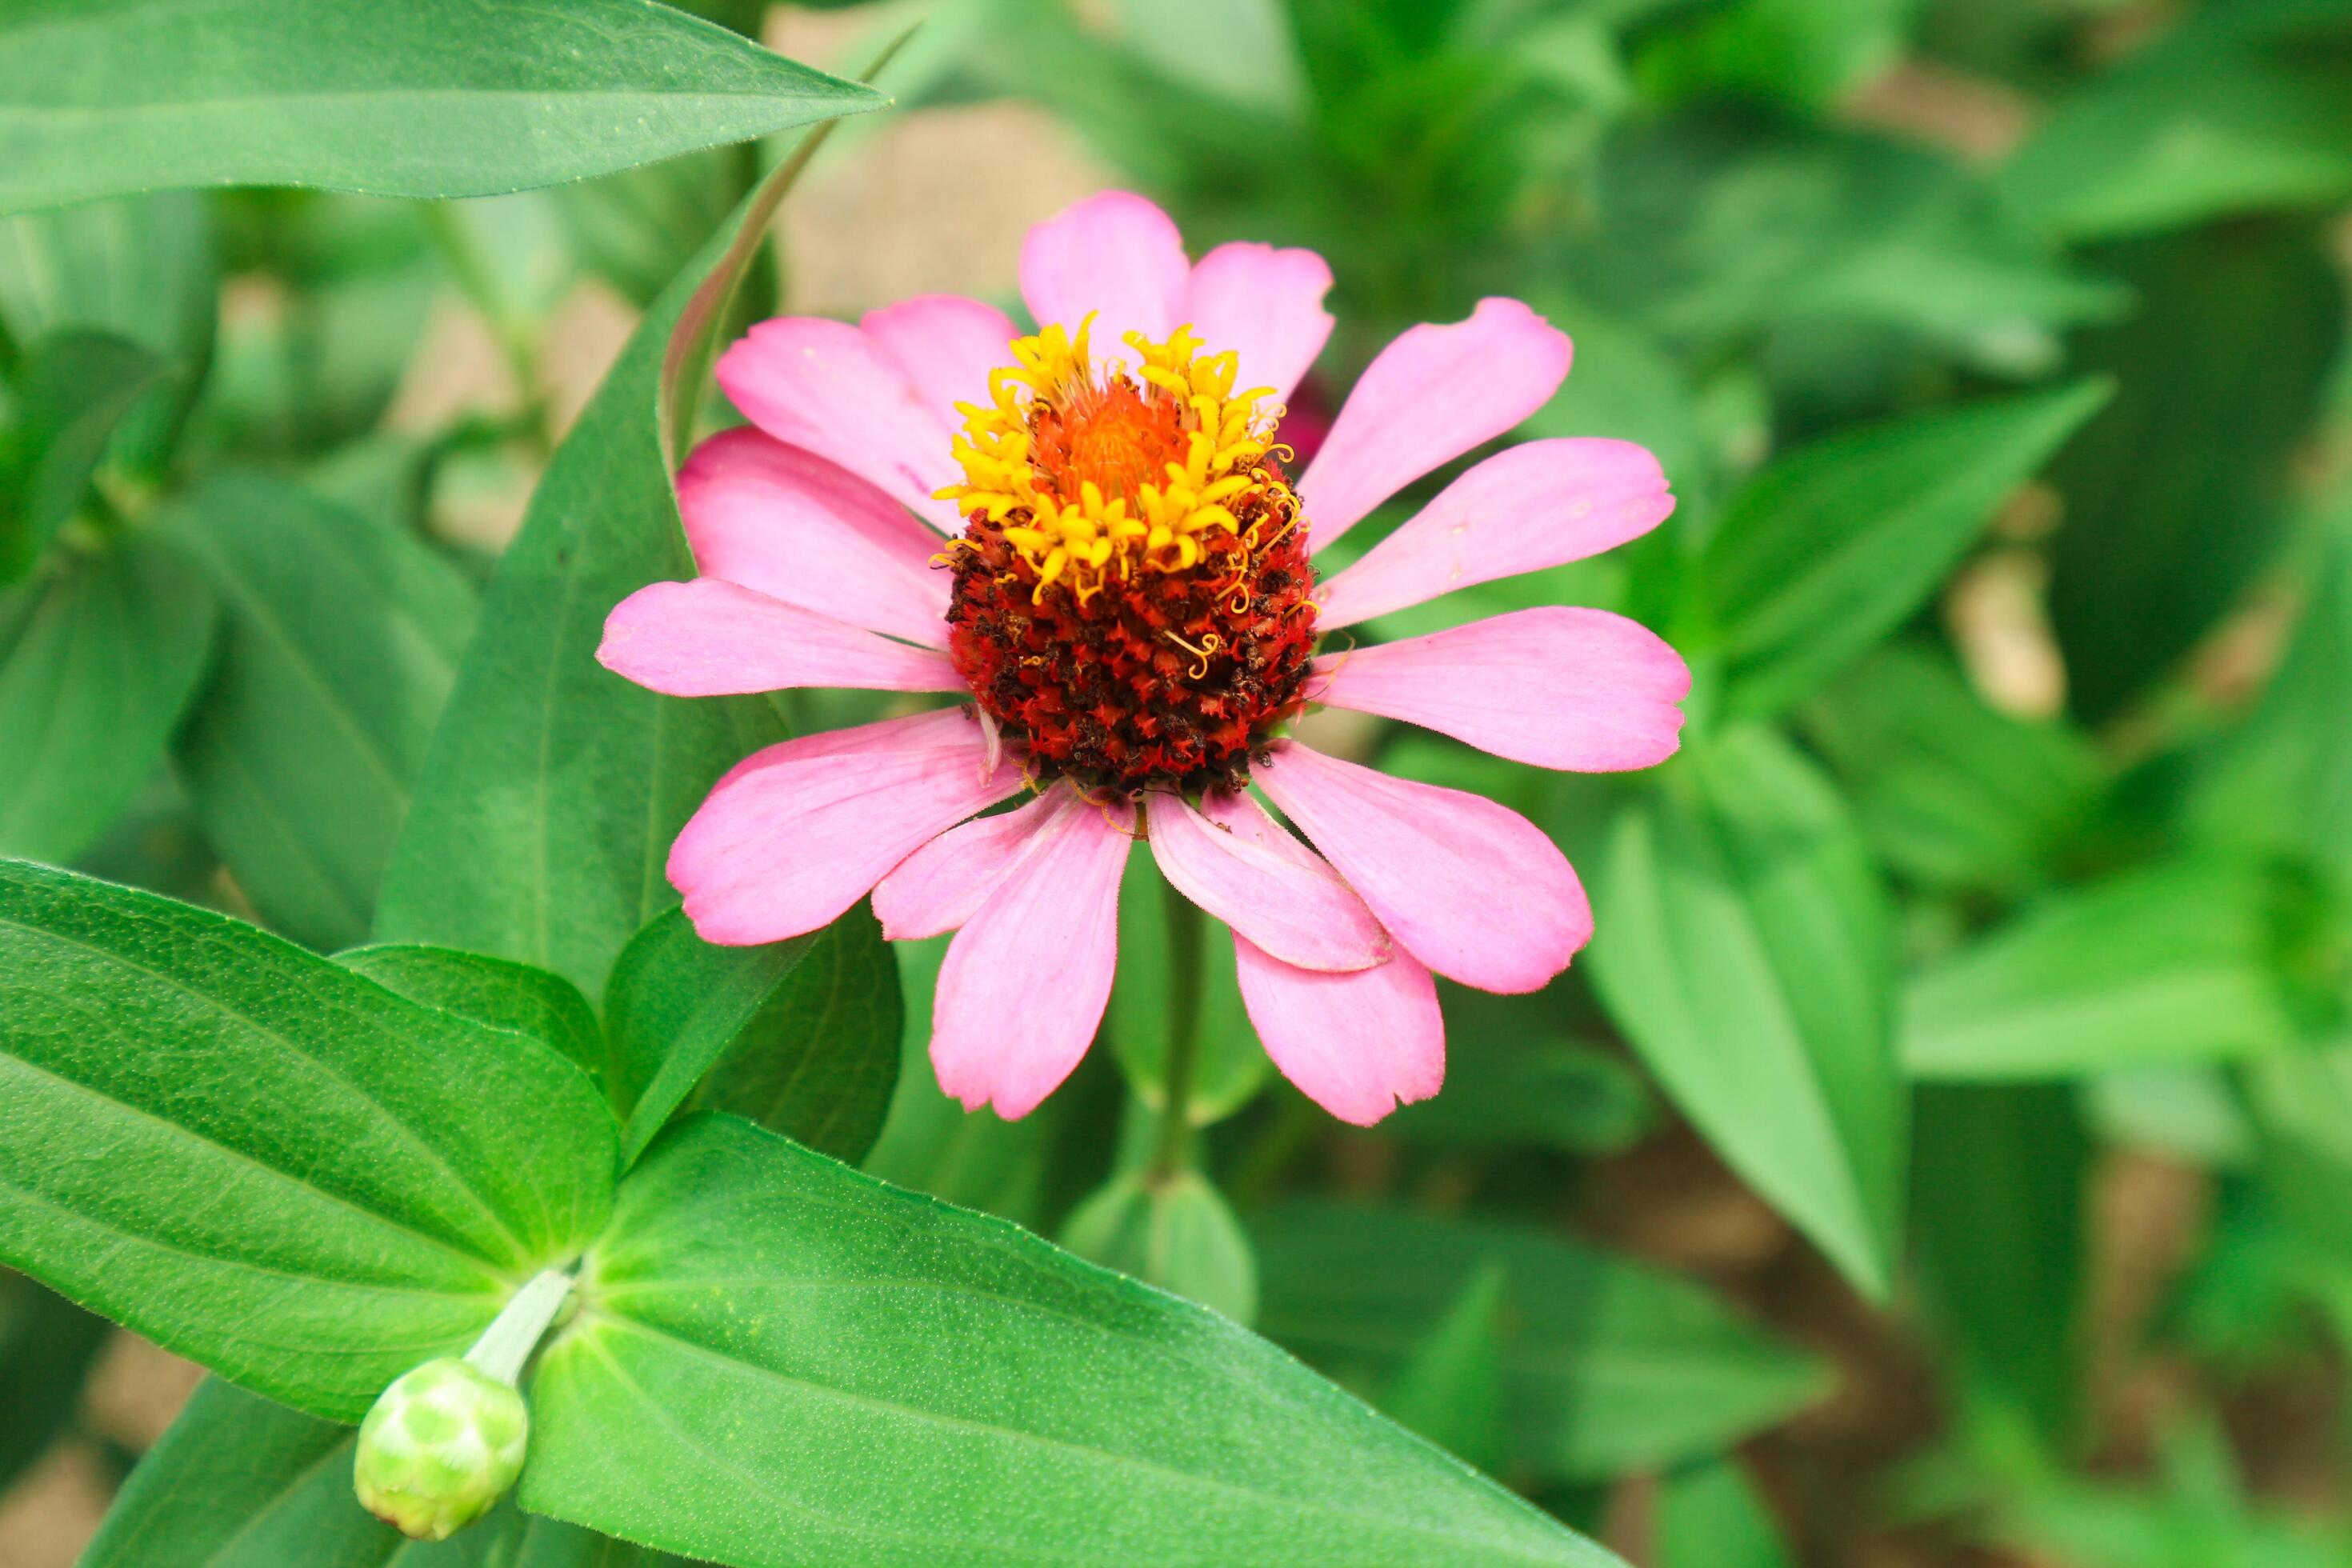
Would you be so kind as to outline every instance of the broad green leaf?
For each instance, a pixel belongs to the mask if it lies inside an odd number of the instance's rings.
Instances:
[[[560,1522],[526,1515],[508,1501],[479,1523],[442,1544],[414,1542],[364,1511],[353,1493],[352,1456],[357,1429],[314,1418],[217,1381],[206,1381],[133,1473],[80,1563],[80,1568],[650,1568],[674,1560]]]
[[[753,947],[721,947],[701,941],[682,908],[673,908],[647,924],[616,959],[605,998],[609,1091],[624,1121],[624,1159],[633,1163],[725,1053],[744,1037],[769,1002],[809,953],[813,937]]]
[[[8,1412],[8,1420],[0,1426],[0,1496],[7,1493],[17,1477],[39,1459],[79,1408],[88,1374],[110,1330],[105,1321],[21,1275],[0,1268],[0,1409]]]
[[[1807,1235],[1852,1281],[1873,1297],[1888,1290],[1898,1234],[1905,1152],[1906,1095],[1892,1049],[1893,921],[1876,868],[1832,785],[1774,732],[1750,726],[1677,761],[1664,788],[1622,813],[1593,886],[1597,934],[1588,961],[1600,997],[1664,1088],[1734,1171]]]
[[[2345,336],[2344,289],[2321,237],[2308,225],[2248,222],[2114,247],[2104,258],[2141,294],[2142,308],[2124,324],[2083,334],[2076,363],[2114,377],[2118,395],[2051,466],[2047,478],[2063,500],[2062,523],[2050,541],[2049,612],[2063,657],[2071,710],[2090,722],[2106,720],[2178,662],[2231,607],[2273,557],[2304,447]]]
[[[2224,741],[2193,796],[2189,818],[2205,839],[2228,846],[2304,856],[2329,868],[2340,889],[2352,897],[2352,725],[2344,721],[2345,695],[2352,689],[2352,510],[2335,519],[2291,645],[2254,713]]]
[[[1499,1268],[1506,1285],[1493,1317],[1510,1463],[1549,1479],[1596,1480],[1707,1455],[1787,1418],[1827,1392],[1828,1369],[1812,1356],[1765,1335],[1693,1284],[1568,1238],[1494,1220],[1432,1216],[1399,1209],[1304,1202],[1255,1215],[1251,1226],[1262,1266],[1261,1330],[1350,1387],[1382,1388],[1419,1355],[1485,1271]]]
[[[0,584],[21,578],[48,549],[64,525],[82,506],[91,480],[119,425],[142,397],[172,373],[167,363],[135,342],[104,333],[71,328],[34,343],[14,378],[13,395],[0,426]]]
[[[1733,1460],[1723,1459],[1698,1466],[1667,1479],[1661,1487],[1656,1506],[1656,1563],[1659,1568],[1796,1568],[1797,1561],[1772,1514],[1744,1471]]]
[[[1915,1251],[1943,1339],[1962,1362],[1977,1394],[1990,1394],[2034,1422],[2054,1453],[2067,1451],[2081,1394],[2081,1318],[2088,1228],[2085,1203],[2090,1152],[2070,1095],[2062,1085],[1981,1086],[1937,1085],[1919,1097],[1912,1194]]]
[[[1174,1029],[1189,1026],[1195,1037],[1189,1113],[1194,1124],[1205,1125],[1229,1116],[1255,1096],[1273,1068],[1240,1000],[1232,933],[1224,923],[1176,902],[1181,898],[1160,873],[1147,844],[1136,844],[1119,889],[1119,961],[1106,1019],[1112,1047],[1136,1094],[1152,1110],[1164,1103],[1164,1079]],[[1197,963],[1187,965],[1173,949],[1180,929],[1171,913],[1189,923],[1201,946]],[[1173,976],[1189,971],[1192,976],[1179,994]]]
[[[1380,1404],[1391,1417],[1482,1468],[1499,1468],[1508,1454],[1501,1347],[1501,1314],[1507,1302],[1508,1276],[1501,1260],[1490,1258],[1474,1274],[1426,1338],[1402,1364]]]
[[[614,1126],[585,1076],[538,1042],[418,1006],[351,972],[234,920],[129,889],[14,861],[0,865],[0,1260],[240,1383],[320,1415],[356,1420],[394,1376],[432,1355],[464,1350],[523,1278],[577,1256],[608,1214],[615,1152]]]
[[[1931,965],[1910,981],[1905,994],[1901,1053],[1913,1077],[1990,1082],[2062,1078],[2130,1067],[2252,1056],[2288,1043],[2294,1032],[2271,970],[2270,889],[2259,873],[2235,863],[2182,860],[2134,871],[2095,885],[2052,893],[1981,941]]]
[[[214,598],[186,563],[150,536],[122,539],[100,555],[65,552],[31,581],[0,595],[0,854],[58,862],[70,860],[96,843],[161,768],[170,737],[205,669],[215,619]]]
[[[420,781],[414,808],[386,872],[374,931],[379,940],[428,942],[499,955],[560,973],[589,995],[602,994],[614,959],[643,925],[676,901],[663,871],[673,837],[724,770],[784,733],[772,707],[755,697],[677,700],[634,686],[594,662],[605,616],[621,599],[649,582],[694,575],[655,421],[657,387],[680,314],[736,230],[725,226],[650,311],[540,481],[521,532],[503,555]]]
[[[1887,645],[1861,659],[1804,707],[1800,718],[1806,734],[1840,773],[1853,798],[1857,823],[1890,868],[1931,889],[2018,893],[2042,880],[2051,847],[2085,819],[2104,781],[2102,765],[2086,738],[2062,724],[2032,722],[1997,712],[1972,690],[1948,658],[1916,642]]]
[[[485,955],[421,945],[377,944],[337,953],[336,961],[418,1004],[496,1028],[515,1031],[541,1041],[595,1078],[604,1071],[603,1028],[588,1001],[569,983],[547,972]]]
[[[1141,1170],[1118,1175],[1079,1205],[1063,1226],[1061,1242],[1080,1257],[1213,1308],[1244,1327],[1255,1320],[1258,1300],[1256,1268],[1248,1237],[1221,1193],[1196,1170],[1180,1169],[1160,1174]]]
[[[187,192],[163,192],[0,219],[0,328],[19,345],[69,329],[102,331],[142,344],[178,373],[124,419],[111,454],[130,474],[149,479],[163,472],[184,414],[199,389],[213,345],[219,278],[211,217],[203,197]]]
[[[2070,239],[2109,237],[2190,224],[2227,214],[2332,205],[2352,191],[2352,59],[2325,35],[2316,7],[2256,3],[2203,8],[2149,47],[2133,51],[2107,73],[2061,100],[2055,112],[2001,170],[2000,185],[2021,210]]]
[[[756,1568],[853,1562],[864,1568],[1066,1564],[1284,1563],[1291,1568],[1561,1563],[1601,1568],[1612,1559],[1216,1315],[1083,1263],[1004,1223],[887,1187],[731,1118],[708,1116],[673,1130],[624,1184],[614,1223],[583,1275],[581,1312],[544,1350],[530,1390],[535,1425],[522,1505],[687,1554]]]
[[[702,1081],[688,1106],[732,1113],[851,1164],[871,1150],[887,1118],[899,1071],[903,1005],[896,957],[871,912],[862,903],[813,937],[806,954]]]
[[[419,0],[357,10],[337,0],[23,0],[0,19],[0,51],[12,66],[0,92],[0,135],[11,151],[0,178],[0,212],[176,185],[296,184],[412,198],[483,195],[581,178],[881,105],[880,96],[775,56],[735,34],[659,5],[617,0],[571,0],[558,8],[516,0]]]
[[[363,939],[385,864],[408,810],[428,742],[474,618],[474,592],[456,568],[416,539],[339,510],[283,481],[253,472],[214,476],[177,502],[166,525],[173,540],[194,555],[223,602],[226,624],[214,676],[177,742],[176,762],[207,832],[257,909],[285,933],[326,951]]]
[[[1823,438],[1777,459],[1733,498],[1709,546],[1705,563],[1724,640],[1732,707],[1748,714],[1770,713],[1810,693],[1847,660],[1900,625],[1936,587],[1979,534],[2002,499],[2034,473],[2106,399],[2109,388],[2095,381],[1909,416]]]
[[[1547,1016],[1551,992],[1530,997],[1493,996],[1444,984],[1441,985],[1448,1032],[1444,1089],[1431,1099],[1402,1108],[1382,1124],[1381,1131],[1426,1146],[1465,1149],[1549,1148],[1573,1154],[1600,1154],[1624,1148],[1650,1130],[1656,1119],[1655,1106],[1635,1069],[1622,1057],[1569,1037],[1563,1026]]]

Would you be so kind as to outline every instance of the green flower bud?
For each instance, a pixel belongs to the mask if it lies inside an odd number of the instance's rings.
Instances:
[[[355,1467],[357,1497],[369,1510],[415,1540],[443,1541],[488,1512],[517,1480],[524,1463],[530,1417],[518,1390],[463,1360],[452,1357],[427,1362],[396,1380],[372,1408],[360,1429]]]

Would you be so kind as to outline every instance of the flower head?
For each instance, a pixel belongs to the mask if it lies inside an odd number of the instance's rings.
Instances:
[[[1365,1123],[1439,1087],[1444,1042],[1432,972],[1492,991],[1531,991],[1563,969],[1591,931],[1583,889],[1550,838],[1515,812],[1470,794],[1389,777],[1286,737],[1310,702],[1387,715],[1537,766],[1601,771],[1651,766],[1676,748],[1688,671],[1653,633],[1606,611],[1525,609],[1429,636],[1317,655],[1318,637],[1467,585],[1591,555],[1655,527],[1674,504],[1654,458],[1619,440],[1538,439],[1477,462],[1357,562],[1318,584],[1313,556],[1402,488],[1520,424],[1568,374],[1570,342],[1521,303],[1487,299],[1464,322],[1407,331],[1367,368],[1301,475],[1282,438],[1283,406],[1329,333],[1328,268],[1309,252],[1228,244],[1190,263],[1172,222],[1142,198],[1114,192],[1082,202],[1031,233],[1021,271],[1034,334],[979,300],[925,296],[846,323],[793,318],[760,324],[720,360],[719,379],[752,426],[706,441],[679,475],[680,502],[702,577],[642,589],[613,612],[600,658],[648,688],[686,696],[817,686],[957,693],[963,704],[768,747],[722,779],[674,846],[668,871],[700,933],[715,942],[771,942],[824,926],[868,892],[890,937],[956,933],[941,970],[931,1055],[944,1089],[1021,1116],[1066,1077],[1093,1038],[1112,984],[1118,882],[1137,835],[1174,887],[1233,929],[1244,1001],[1276,1064],[1334,1114]]]
[[[372,1408],[360,1428],[353,1478],[360,1500],[372,1512],[416,1540],[444,1541],[489,1510],[514,1483],[523,1467],[529,1424],[525,1404],[518,1390],[464,1360],[450,1356],[423,1363],[393,1383]]]

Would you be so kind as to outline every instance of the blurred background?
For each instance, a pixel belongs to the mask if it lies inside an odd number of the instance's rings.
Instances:
[[[1657,536],[1610,558],[1467,591],[1373,628],[1402,636],[1536,602],[1617,607],[1665,632],[1698,669],[1691,756],[1633,781],[1538,774],[1402,727],[1314,716],[1320,744],[1507,800],[1553,831],[1592,883],[1601,935],[1570,975],[1531,998],[1448,992],[1449,1087],[1370,1133],[1337,1126],[1275,1082],[1220,981],[1203,1191],[1157,1208],[1148,1246],[1068,1222],[1116,1169],[1124,1078],[1148,1083],[1168,988],[1150,907],[1130,908],[1110,1049],[1027,1122],[961,1118],[920,1067],[933,950],[903,951],[909,1069],[870,1170],[1019,1220],[1226,1309],[1648,1568],[2280,1568],[2352,1563],[2352,377],[2343,348],[2352,224],[2351,0],[922,0],[823,8],[738,2],[688,7],[847,75],[921,20],[882,82],[900,107],[841,127],[789,201],[745,311],[846,314],[929,289],[1013,301],[1022,233],[1078,195],[1121,184],[1165,204],[1194,252],[1241,237],[1315,247],[1332,263],[1339,329],[1285,428],[1301,450],[1382,342],[1496,292],[1523,298],[1575,336],[1575,373],[1526,434],[1621,436],[1657,452],[1682,501]],[[646,307],[782,148],[744,146],[553,191],[462,204],[399,204],[300,192],[173,193],[0,222],[0,371],[18,385],[62,330],[134,342],[169,367],[115,443],[108,493],[151,496],[227,475],[296,486],[319,505],[301,529],[415,542],[437,610],[383,665],[393,695],[365,713],[390,777],[412,781],[479,589],[550,454]],[[236,623],[159,775],[89,842],[44,840],[0,809],[0,847],[229,907],[325,951],[357,942],[406,795],[351,790],[268,630]],[[0,1272],[0,1568],[66,1565],[196,1380],[193,1369]],[[26,680],[26,631],[0,595],[0,713]],[[250,539],[212,558],[228,584],[285,564]],[[795,699],[812,726],[870,717],[875,698]],[[332,846],[301,843],[301,804],[328,797]]]

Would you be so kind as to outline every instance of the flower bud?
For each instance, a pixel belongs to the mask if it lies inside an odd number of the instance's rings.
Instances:
[[[529,1422],[525,1402],[517,1389],[461,1359],[447,1357],[423,1363],[391,1384],[366,1416],[358,1439],[354,1481],[359,1499],[369,1510],[415,1540],[443,1541],[488,1512],[514,1483],[523,1467]]]

